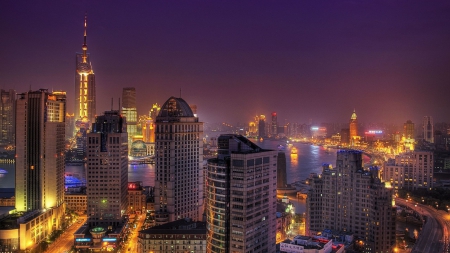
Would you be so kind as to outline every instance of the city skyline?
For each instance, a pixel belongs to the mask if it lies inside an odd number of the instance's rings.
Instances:
[[[418,125],[425,114],[432,116],[435,122],[450,121],[446,108],[450,106],[444,92],[450,81],[450,75],[447,70],[450,62],[449,34],[450,18],[447,14],[450,4],[444,1],[429,3],[415,1],[391,3],[382,1],[362,3],[348,1],[336,3],[325,2],[303,3],[287,1],[280,5],[265,1],[257,4],[230,2],[225,3],[141,2],[122,4],[111,2],[107,5],[98,2],[56,3],[49,5],[38,3],[20,4],[10,1],[0,3],[2,11],[0,26],[6,39],[0,42],[3,59],[0,74],[3,78],[0,86],[4,89],[14,89],[19,93],[42,88],[67,91],[69,113],[74,113],[74,65],[72,56],[81,50],[84,16],[87,11],[89,22],[89,48],[96,76],[97,94],[102,94],[97,100],[97,112],[109,110],[114,97],[114,109],[118,108],[118,99],[124,87],[135,87],[137,92],[137,105],[139,114],[147,114],[153,103],[163,104],[165,98],[178,95],[199,107],[198,114],[205,122],[236,121],[247,122],[257,115],[278,112],[280,122],[288,121],[307,122],[310,118],[315,122],[346,122],[352,110],[356,109],[359,122],[382,121],[400,124],[410,119]],[[226,98],[226,94],[232,92],[234,99]]]

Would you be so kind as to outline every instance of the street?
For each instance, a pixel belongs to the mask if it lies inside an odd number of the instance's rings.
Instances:
[[[69,252],[71,248],[74,244],[74,238],[73,234],[85,223],[87,219],[85,215],[84,217],[79,217],[78,219],[79,221],[74,222],[70,227],[66,229],[64,233],[59,237],[51,244],[49,246],[46,252],[57,253]]]
[[[449,225],[444,218],[443,215],[436,210],[432,207],[420,204],[409,202],[403,199],[396,198],[396,204],[400,204],[406,206],[411,209],[422,215],[427,217],[427,221],[424,225],[414,246],[411,252],[414,253],[424,253],[431,252],[429,253],[439,252],[448,252],[448,243],[445,238],[448,238],[449,229]]]
[[[140,214],[142,215],[136,215],[136,228],[130,228],[131,234],[129,237],[129,239],[124,246],[125,252],[138,252],[138,231],[140,231],[142,226],[143,226],[145,219],[145,214]]]

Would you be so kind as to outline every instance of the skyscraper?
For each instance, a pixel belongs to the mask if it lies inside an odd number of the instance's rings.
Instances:
[[[326,229],[341,231],[345,231],[354,235],[361,239],[364,246],[364,252],[390,252],[395,243],[395,207],[392,206],[392,201],[393,189],[386,186],[378,177],[378,172],[377,168],[364,169],[362,165],[362,153],[358,151],[346,150],[342,150],[337,152],[336,168],[331,169],[327,166],[323,167],[321,176],[315,176],[309,179],[310,190],[308,193],[307,202],[306,231],[308,235],[314,235]]]
[[[203,212],[203,175],[202,171],[203,153],[203,144],[202,140],[203,128],[203,123],[195,116],[187,103],[181,98],[170,97],[163,105],[155,121],[155,135],[156,139],[155,156],[156,165],[155,186],[155,201],[156,223],[161,224],[188,217],[194,220],[200,220]]]
[[[415,138],[415,134],[414,123],[410,120],[408,120],[403,126],[403,134],[406,139],[413,139]]]
[[[137,134],[137,119],[136,96],[136,91],[134,87],[129,87],[127,88],[123,88],[122,99],[122,115],[126,117],[127,126],[128,142],[129,146],[131,147],[132,138]]]
[[[271,136],[273,137],[277,136],[278,132],[278,125],[277,118],[277,114],[276,112],[272,112],[271,130]]]
[[[426,141],[430,143],[434,143],[434,131],[433,118],[430,116],[424,116],[423,125],[423,137],[424,141]]]
[[[258,121],[257,120],[258,124],[258,138],[262,138],[266,137],[266,126],[265,115],[260,115]]]
[[[104,115],[98,116],[92,126],[91,132],[87,134],[87,168],[86,172],[87,190],[87,208],[88,222],[90,227],[106,227],[110,226],[117,227],[123,224],[123,215],[127,209],[128,159],[128,142],[126,130],[126,119],[120,115],[119,111],[106,111]]]
[[[22,133],[17,135],[16,142],[16,201],[15,206],[18,211],[40,210],[48,208],[62,206],[64,199],[64,164],[65,110],[65,96],[58,98],[47,90],[41,89],[42,90],[28,92],[19,94],[16,104],[17,108],[16,121],[16,133]]]
[[[358,129],[357,116],[355,110],[354,110],[351,116],[350,122],[349,124],[350,134],[349,138],[350,137],[349,143],[353,146],[355,143],[355,139],[357,135],[358,137]]]
[[[84,25],[84,42],[82,46],[82,53],[76,53],[76,62],[75,85],[75,108],[74,106],[76,120],[86,118],[89,122],[94,122],[96,114],[96,96],[95,77],[90,59],[90,56],[87,52],[87,16],[85,16]]]
[[[0,145],[9,145],[15,143],[15,100],[16,94],[15,90],[11,89],[8,91],[1,89],[0,92],[1,99],[0,104]]]
[[[206,207],[207,233],[207,252],[218,252],[222,253],[233,252],[275,252],[276,234],[276,185],[277,151],[267,150],[262,149],[241,135],[226,134],[218,137],[218,158],[209,159],[207,168]]]

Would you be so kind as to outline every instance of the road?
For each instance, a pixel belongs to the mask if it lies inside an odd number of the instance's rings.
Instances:
[[[131,235],[124,248],[126,252],[139,252],[138,249],[138,231],[142,230],[141,228],[143,225],[145,221],[145,212],[144,214],[138,215],[136,215],[136,220],[137,220],[136,224],[136,228],[132,228],[131,231]]]
[[[47,252],[54,253],[58,253],[69,252],[71,248],[74,244],[74,238],[73,234],[86,222],[86,216],[82,217],[79,217],[79,222],[76,222],[71,225],[68,229],[66,229],[64,233],[59,237],[52,244],[51,243],[46,251]]]
[[[414,253],[433,253],[448,252],[448,242],[447,240],[450,229],[448,221],[446,221],[444,216],[439,212],[435,209],[429,206],[408,202],[404,199],[396,198],[396,203],[402,205],[414,210],[418,213],[422,215],[427,217],[427,221],[423,227],[419,235],[418,239],[411,252]]]

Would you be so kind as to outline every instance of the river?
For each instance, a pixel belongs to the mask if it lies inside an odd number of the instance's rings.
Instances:
[[[287,172],[287,179],[288,183],[293,183],[297,181],[303,180],[309,177],[310,173],[321,173],[323,163],[335,165],[336,159],[336,149],[327,149],[321,146],[317,146],[301,143],[292,143],[298,150],[298,155],[290,155],[290,145],[286,145],[286,142],[271,140],[257,141],[253,140],[259,147],[267,149],[278,150],[278,146],[281,144],[286,146]],[[144,186],[154,186],[155,174],[155,165],[149,164],[142,165],[128,165],[128,182],[141,181]],[[0,175],[0,188],[13,188],[15,175],[14,172],[14,164],[0,164],[0,168],[5,169],[8,173]],[[67,165],[65,170],[67,175],[69,175],[73,177],[75,183],[79,183],[85,181],[85,170],[84,166],[73,166]],[[297,214],[305,212],[305,201],[292,198],[291,200],[295,205]]]

